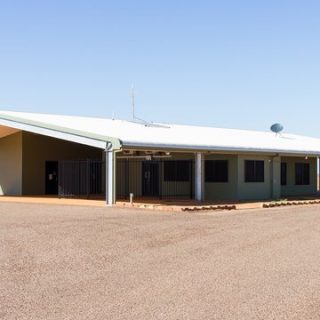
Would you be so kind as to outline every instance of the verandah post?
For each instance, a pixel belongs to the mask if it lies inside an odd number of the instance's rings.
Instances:
[[[199,152],[198,151],[195,155],[195,200],[198,201],[203,201],[204,199],[204,158],[203,153]]]
[[[106,149],[106,158],[105,156],[106,162],[106,202],[108,206],[112,206],[115,202],[115,169],[114,152],[111,144],[108,144],[108,146]]]

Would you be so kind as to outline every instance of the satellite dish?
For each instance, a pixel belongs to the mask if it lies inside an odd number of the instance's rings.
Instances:
[[[279,124],[280,123],[276,123],[272,125],[270,129],[271,131],[277,134],[283,131],[284,128],[283,125]]]

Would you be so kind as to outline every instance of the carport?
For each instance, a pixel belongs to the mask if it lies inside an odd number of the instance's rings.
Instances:
[[[112,205],[115,201],[114,187],[115,183],[114,154],[122,148],[119,139],[68,128],[13,116],[0,114],[0,141],[1,153],[0,157],[1,171],[0,193],[21,195],[30,194],[58,194],[62,196],[79,195],[90,193],[100,194],[104,191],[107,204]],[[45,182],[41,181],[38,184],[45,183],[45,190],[35,193],[29,190],[30,183],[37,184],[34,178],[40,170],[45,170]],[[45,168],[29,164],[48,154],[45,160]],[[58,175],[62,184],[61,190],[56,190]],[[58,151],[56,155],[50,154],[51,147]],[[99,181],[89,178],[93,175],[99,177]],[[64,154],[69,154],[65,158]],[[72,157],[73,153],[77,157]]]

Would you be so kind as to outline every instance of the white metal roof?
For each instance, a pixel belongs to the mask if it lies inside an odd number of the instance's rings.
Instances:
[[[123,147],[132,147],[157,148],[165,149],[167,148],[189,150],[200,150],[260,152],[269,152],[291,154],[320,155],[320,139],[285,133],[278,135],[271,132],[266,132],[194,126],[172,124],[168,124],[159,127],[155,126],[149,126],[129,121],[87,117],[14,112],[4,111],[0,111],[0,119],[7,119],[11,117],[16,122],[39,124],[45,128],[47,126],[55,126],[63,129],[75,131],[91,138],[95,135],[103,137],[112,137],[120,140]]]

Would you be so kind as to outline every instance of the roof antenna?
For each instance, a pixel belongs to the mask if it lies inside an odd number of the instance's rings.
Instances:
[[[132,83],[131,91],[132,107],[132,118],[134,121],[136,117],[135,116],[135,99],[134,90],[134,86]]]
[[[143,125],[147,127],[155,127],[168,128],[170,127],[160,124],[158,124],[144,120],[135,116],[135,97],[134,86],[132,83],[131,90],[131,95],[132,113],[132,118],[131,122],[138,124]]]

